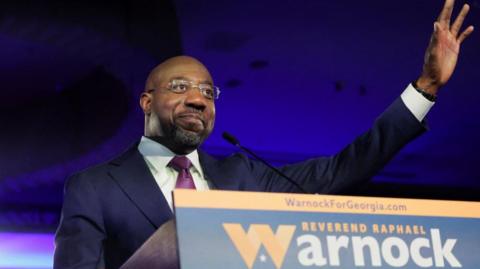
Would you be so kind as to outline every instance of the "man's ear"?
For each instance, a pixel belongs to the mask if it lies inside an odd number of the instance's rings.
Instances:
[[[151,112],[151,107],[152,97],[151,93],[146,92],[142,92],[142,93],[140,96],[140,98],[139,103],[144,113],[144,114],[149,115]]]

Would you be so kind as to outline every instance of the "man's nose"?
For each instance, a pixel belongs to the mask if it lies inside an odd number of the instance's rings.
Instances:
[[[185,100],[185,105],[191,107],[192,107],[201,111],[204,111],[207,106],[207,100],[197,88],[193,88],[184,93],[186,95]]]

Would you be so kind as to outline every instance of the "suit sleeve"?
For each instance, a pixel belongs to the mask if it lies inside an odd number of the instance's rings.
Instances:
[[[102,251],[102,242],[105,237],[105,233],[99,200],[94,187],[90,181],[80,175],[75,175],[68,179],[65,185],[65,193],[60,224],[55,237],[54,268],[62,269],[69,268],[96,268],[101,261]]]
[[[380,116],[375,122],[371,129],[356,139],[337,154],[329,157],[322,157],[309,160],[300,163],[284,166],[279,169],[289,177],[296,181],[311,193],[337,193],[367,181],[377,173],[400,149],[427,129],[424,122],[419,122],[404,104],[401,98],[397,98]],[[300,192],[295,186],[258,163],[251,163],[252,172],[260,179],[261,186],[265,191],[280,192]]]

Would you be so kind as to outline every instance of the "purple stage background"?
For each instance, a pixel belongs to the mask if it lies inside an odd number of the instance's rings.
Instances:
[[[274,164],[281,165],[320,155],[333,154],[370,126],[378,114],[396,98],[410,82],[418,76],[435,18],[443,3],[439,0],[403,1],[314,1],[310,0],[262,1],[206,1],[178,0],[174,1],[132,0],[65,3],[61,1],[12,1],[0,3],[0,178],[0,248],[9,245],[6,240],[15,236],[25,244],[43,234],[40,254],[52,251],[51,238],[59,219],[64,179],[73,172],[109,159],[139,139],[143,129],[143,117],[138,105],[138,98],[148,71],[163,59],[180,54],[187,54],[198,58],[208,66],[222,93],[217,103],[217,119],[214,133],[203,147],[216,156],[228,155],[236,150],[220,138],[223,131],[231,132],[243,143]],[[480,144],[480,93],[478,86],[480,35],[477,29],[462,48],[457,70],[428,117],[431,130],[405,148],[370,184],[347,194],[408,197],[480,200],[480,173],[478,169]],[[466,23],[480,27],[480,0],[468,1],[472,8]],[[1,256],[0,268],[48,268],[41,255],[36,265],[5,265],[5,256]]]

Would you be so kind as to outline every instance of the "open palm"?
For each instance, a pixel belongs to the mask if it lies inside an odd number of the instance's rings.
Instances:
[[[426,51],[422,75],[417,81],[417,86],[432,94],[436,94],[439,88],[447,83],[454,71],[457,61],[461,43],[473,32],[473,26],[467,27],[464,31],[460,33],[461,27],[469,10],[469,6],[465,4],[453,24],[449,24],[452,13],[454,4],[454,0],[446,0],[443,8],[437,20],[434,24],[434,30],[428,47]]]

